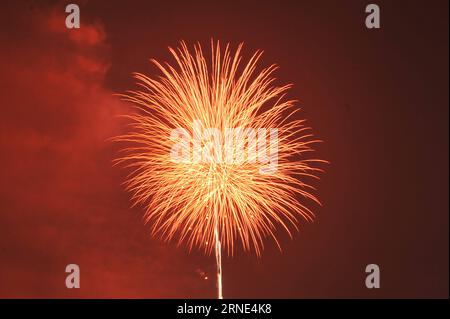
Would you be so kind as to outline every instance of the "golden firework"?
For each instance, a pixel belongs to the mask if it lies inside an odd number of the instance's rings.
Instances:
[[[231,255],[236,243],[240,242],[245,250],[253,250],[259,256],[263,247],[263,239],[269,235],[279,245],[276,232],[279,225],[290,234],[292,228],[297,229],[298,216],[311,221],[314,215],[304,202],[319,200],[312,194],[313,188],[305,181],[322,171],[314,164],[325,161],[308,157],[316,141],[303,120],[298,119],[293,115],[298,112],[293,100],[285,100],[284,95],[291,85],[275,86],[272,75],[275,69],[274,64],[257,72],[257,64],[263,52],[258,51],[243,65],[241,54],[242,43],[232,55],[228,44],[223,51],[219,44],[211,42],[211,57],[207,59],[199,44],[195,45],[192,54],[182,41],[178,49],[169,48],[176,62],[176,66],[152,60],[162,73],[159,78],[153,79],[140,73],[133,74],[142,88],[122,96],[140,109],[137,113],[127,116],[132,121],[130,132],[115,139],[132,144],[124,149],[125,154],[116,161],[125,163],[134,169],[126,182],[127,189],[133,194],[132,201],[146,206],[145,221],[151,223],[152,232],[167,240],[176,239],[179,243],[186,242],[190,248],[197,245],[209,253],[219,244]],[[180,159],[173,156],[180,153],[185,155]]]

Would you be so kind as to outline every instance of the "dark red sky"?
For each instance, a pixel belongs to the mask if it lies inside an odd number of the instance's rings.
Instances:
[[[366,1],[292,1],[273,4],[247,1],[183,1],[154,4],[149,1],[77,1],[81,9],[81,29],[68,31],[64,25],[64,2],[47,1],[18,1],[14,4],[3,4],[0,16],[1,69],[0,78],[0,140],[2,177],[0,181],[0,297],[215,297],[215,281],[202,279],[198,272],[203,271],[213,277],[214,259],[150,237],[148,227],[142,224],[142,207],[130,208],[129,196],[121,185],[127,172],[111,165],[111,160],[117,156],[117,146],[105,140],[122,132],[124,124],[116,117],[129,109],[112,94],[134,88],[131,72],[138,71],[153,75],[157,74],[147,59],[169,60],[168,46],[176,46],[179,40],[208,44],[211,37],[234,44],[245,42],[245,54],[261,48],[265,51],[262,62],[281,66],[276,76],[284,83],[294,83],[290,95],[300,101],[303,116],[325,142],[320,146],[319,155],[331,162],[319,186],[318,194],[324,206],[314,208],[318,217],[314,223],[304,224],[292,240],[282,237],[282,254],[269,243],[261,259],[241,253],[224,260],[224,297],[308,298],[355,297],[448,297],[448,190],[449,182],[448,159],[448,1],[377,1],[381,8],[381,30],[367,30],[364,25]],[[364,267],[374,262],[381,267],[381,290],[368,290],[364,284]],[[65,289],[65,265],[75,263],[81,266],[81,289]]]

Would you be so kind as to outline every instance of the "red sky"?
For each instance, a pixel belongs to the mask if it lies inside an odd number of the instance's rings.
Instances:
[[[147,59],[169,60],[168,46],[176,46],[179,40],[209,44],[210,37],[234,44],[245,42],[244,53],[249,54],[258,49],[264,49],[263,64],[279,64],[277,76],[283,83],[294,83],[290,97],[298,99],[303,115],[323,142],[318,153],[331,162],[319,186],[318,194],[324,206],[314,208],[318,217],[315,223],[304,224],[292,240],[282,237],[283,253],[269,244],[262,258],[242,253],[224,260],[224,293],[226,297],[306,298],[355,297],[448,297],[448,2],[377,1],[382,10],[382,29],[369,31],[363,26],[365,2],[295,1],[273,4],[257,2],[175,2],[152,4],[147,1],[80,1],[81,29],[68,31],[64,25],[64,2],[46,1],[19,1],[10,5],[3,4],[0,16],[0,82],[2,114],[0,118],[0,140],[2,177],[0,181],[0,297],[137,297],[141,298],[190,297],[215,297],[215,281],[202,279],[201,271],[213,277],[214,259],[150,237],[148,226],[142,225],[142,207],[130,208],[129,196],[121,186],[127,171],[111,165],[119,148],[106,140],[124,131],[124,123],[117,115],[129,112],[128,106],[112,94],[135,88],[130,74],[135,71],[158,75]],[[381,267],[381,290],[368,290],[364,285],[364,267],[374,262]],[[68,290],[65,286],[65,265],[75,263],[81,267],[81,289]]]

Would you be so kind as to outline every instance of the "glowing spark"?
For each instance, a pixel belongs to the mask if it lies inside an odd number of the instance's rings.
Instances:
[[[292,100],[282,100],[290,85],[278,87],[273,85],[272,74],[276,68],[275,64],[257,72],[257,63],[262,53],[258,51],[242,66],[241,55],[242,43],[232,55],[227,44],[222,53],[219,43],[211,45],[211,56],[209,65],[200,45],[194,46],[194,54],[190,53],[183,41],[179,49],[169,49],[177,63],[176,67],[152,60],[163,74],[156,80],[139,73],[134,74],[143,90],[128,92],[124,97],[138,108],[140,112],[127,116],[133,121],[130,133],[120,136],[116,140],[133,144],[117,162],[125,162],[134,169],[126,183],[128,190],[133,194],[132,201],[146,206],[145,220],[152,223],[152,232],[167,240],[176,239],[178,243],[185,242],[189,247],[198,246],[210,253],[215,249],[218,268],[218,291],[221,298],[221,246],[231,255],[238,241],[245,250],[253,250],[259,256],[263,247],[263,238],[270,237],[279,245],[276,234],[277,226],[284,228],[291,236],[291,228],[297,228],[298,216],[311,221],[315,214],[302,203],[304,199],[319,202],[312,193],[313,187],[306,183],[305,178],[314,177],[322,170],[314,167],[315,163],[324,161],[307,157],[316,141],[303,121],[292,117],[298,111]],[[228,128],[277,129],[277,160],[274,171],[270,174],[261,173],[261,165],[250,152],[239,160],[243,147],[250,145],[250,140],[235,144],[228,144],[222,140],[203,139],[207,128],[216,128],[224,133]],[[189,141],[180,151],[194,151],[184,161],[174,161],[171,152],[175,143],[172,132],[180,127],[189,133]],[[212,141],[213,154],[204,151]],[[216,161],[198,161],[203,156]],[[231,160],[224,160],[230,150],[232,155]],[[194,138],[199,135],[203,138],[200,142]],[[263,156],[267,157],[264,141]]]

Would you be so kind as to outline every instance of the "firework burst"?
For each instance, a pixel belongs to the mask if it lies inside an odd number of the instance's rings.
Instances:
[[[278,227],[284,228],[288,233],[297,228],[299,217],[311,221],[315,214],[306,206],[309,201],[318,202],[317,198],[312,194],[314,189],[304,181],[311,177],[315,178],[320,170],[316,164],[324,161],[309,157],[313,144],[317,142],[303,120],[295,119],[294,114],[298,112],[293,100],[285,100],[284,95],[291,85],[275,86],[272,75],[275,69],[274,64],[257,72],[257,65],[262,53],[258,50],[246,63],[242,62],[241,52],[242,43],[233,54],[228,45],[222,50],[219,44],[211,42],[211,57],[207,59],[200,45],[195,45],[192,54],[183,41],[178,49],[169,48],[176,62],[176,66],[152,60],[162,73],[158,79],[152,79],[140,73],[134,74],[141,88],[121,96],[139,109],[135,114],[126,116],[132,121],[130,132],[115,139],[130,144],[117,161],[134,168],[125,185],[133,195],[132,200],[134,204],[142,204],[146,207],[145,220],[151,224],[152,232],[168,240],[176,240],[180,243],[184,242],[190,247],[200,247],[210,254],[218,245],[232,255],[237,243],[241,244],[244,250],[253,250],[258,256],[263,248],[263,238],[270,237],[279,245],[276,233]],[[258,141],[258,152],[245,152],[245,157],[240,156],[244,149],[251,148],[253,135],[248,135],[247,139],[226,143],[224,136],[204,137],[209,127],[225,132],[231,128],[243,128],[256,130],[267,129],[276,129],[276,139],[270,139],[275,152],[267,156],[265,144]],[[181,144],[181,151],[189,152],[189,156],[180,161],[173,160],[173,149],[178,141],[173,131],[180,128],[184,130],[187,143]],[[262,165],[257,156],[267,158],[275,154],[276,158],[270,174],[261,170]]]

